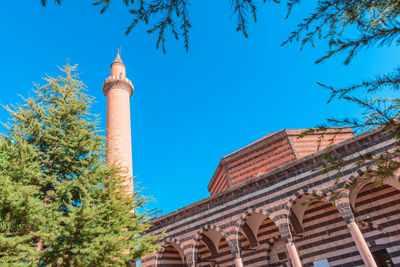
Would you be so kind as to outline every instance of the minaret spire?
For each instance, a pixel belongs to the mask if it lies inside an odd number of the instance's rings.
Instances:
[[[132,168],[131,131],[130,108],[130,98],[134,89],[131,81],[126,76],[126,68],[120,57],[119,49],[118,48],[116,57],[111,66],[111,76],[106,79],[103,86],[103,92],[107,99],[107,127],[106,131],[107,137],[107,164],[118,166],[123,170],[123,174],[126,178],[124,183],[129,194],[133,194],[133,184],[132,177],[133,173]]]
[[[117,55],[112,64],[111,65],[111,76],[116,76],[121,78],[126,77],[126,68],[120,56],[120,51],[118,48],[117,53]]]
[[[113,63],[118,63],[123,64],[123,63],[120,56],[120,49],[117,49],[117,55]]]

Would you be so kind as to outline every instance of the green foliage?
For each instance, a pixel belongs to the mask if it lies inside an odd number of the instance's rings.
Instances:
[[[119,0],[129,9],[129,13],[133,16],[132,20],[125,33],[129,34],[140,22],[150,26],[147,31],[150,34],[157,34],[157,39],[156,48],[161,48],[165,54],[166,50],[165,44],[168,33],[176,39],[182,38],[187,52],[189,48],[189,34],[192,27],[188,10],[190,6],[190,0]],[[256,3],[259,0],[230,0],[234,15],[237,19],[236,26],[236,31],[241,32],[247,39],[247,26],[250,20],[257,21],[257,10]],[[94,0],[93,5],[101,8],[99,13],[103,13],[112,5],[112,0]],[[41,0],[42,5],[46,6],[48,0]],[[62,0],[55,0],[56,4],[61,4]],[[273,0],[273,2],[279,3],[279,0]],[[265,3],[268,0],[260,0]]]
[[[85,94],[85,86],[78,80],[73,66],[68,65],[61,69],[65,75],[56,78],[46,77],[44,86],[36,86],[35,96],[25,99],[25,103],[8,109],[12,117],[8,134],[1,137],[0,152],[0,266],[30,266],[34,265],[53,266],[121,266],[154,251],[157,237],[144,234],[150,226],[145,215],[131,210],[141,210],[147,199],[136,192],[129,197],[125,192],[118,169],[105,165],[105,143],[97,124],[97,118],[89,113],[93,98]]]
[[[364,154],[352,159],[344,159],[331,149],[327,150],[321,169],[325,172],[335,171],[337,179],[335,185],[324,193],[332,202],[345,190],[358,186],[362,183],[372,183],[378,185],[382,184],[386,179],[392,179],[396,171],[400,169],[400,164],[398,160],[400,156],[400,101],[397,95],[400,88],[400,68],[396,67],[391,73],[378,75],[372,79],[364,81],[342,88],[337,88],[320,83],[317,84],[331,91],[329,102],[337,99],[347,101],[359,106],[363,113],[357,118],[329,119],[327,124],[318,126],[317,131],[321,133],[327,130],[328,126],[351,127],[357,134],[373,128],[379,127],[383,134],[391,135],[396,141],[394,148],[376,155]],[[400,26],[399,22],[400,8],[400,2],[391,0],[364,0],[360,1],[340,0],[318,0],[316,9],[298,25],[283,45],[293,42],[300,42],[302,48],[308,44],[314,47],[316,39],[327,40],[331,49],[326,54],[315,62],[320,63],[343,52],[347,52],[344,63],[347,66],[361,49],[386,46],[396,46],[400,44]],[[355,167],[374,166],[361,180],[344,182],[340,180],[344,166],[351,165]],[[289,14],[297,4],[301,4],[301,0],[288,0],[288,6]],[[376,97],[376,93],[394,94],[392,98],[384,98]],[[352,38],[345,37],[352,34]]]
[[[348,52],[345,64],[349,63],[359,50],[366,47],[399,44],[400,27],[398,19],[400,10],[400,2],[395,0],[364,0],[360,1],[344,0],[316,0],[316,7],[307,18],[302,21],[283,44],[284,45],[290,42],[301,42],[301,48],[308,44],[315,45],[315,39],[327,39],[332,49],[324,56],[317,60],[318,63],[340,52]],[[170,34],[177,39],[183,37],[185,50],[189,49],[189,33],[191,25],[188,9],[191,0],[120,0],[128,8],[133,17],[131,22],[126,31],[127,35],[139,23],[151,24],[147,33],[154,33],[158,35],[156,47],[165,50],[166,34]],[[237,20],[235,29],[247,37],[247,25],[251,21],[257,22],[257,3],[267,3],[267,0],[230,0],[233,13]],[[288,10],[287,17],[292,13],[296,6],[301,4],[302,0],[272,0],[276,3],[286,3]],[[93,5],[101,7],[100,12],[104,13],[112,4],[112,0],[94,0]],[[353,28],[359,32],[359,38],[344,38],[347,28]],[[41,0],[42,5],[46,6],[47,0]],[[62,0],[55,0],[56,4],[61,4]]]
[[[362,185],[371,183],[378,186],[383,184],[386,179],[396,179],[396,173],[400,168],[400,105],[400,99],[373,99],[370,101],[362,101],[355,97],[346,96],[342,99],[353,102],[362,107],[364,111],[361,118],[328,119],[328,125],[320,125],[315,131],[322,134],[329,130],[330,125],[351,127],[357,132],[361,132],[369,129],[378,128],[381,134],[391,136],[394,140],[394,147],[386,151],[381,152],[377,154],[365,153],[352,158],[344,158],[330,147],[326,151],[322,164],[316,171],[320,170],[324,173],[332,172],[336,177],[336,180],[332,187],[326,189],[323,196],[328,200],[334,203],[336,199],[341,197],[342,193],[350,189],[358,187]],[[352,181],[342,181],[343,171],[346,166],[352,166],[355,168],[368,167],[369,171],[359,179]],[[308,135],[310,131],[305,131],[302,136]],[[319,198],[311,198],[310,201],[317,201]]]
[[[343,52],[349,51],[344,63],[347,65],[360,49],[375,46],[389,45],[396,44],[399,37],[400,31],[399,24],[397,20],[400,12],[400,4],[398,1],[382,0],[365,0],[359,1],[343,0],[318,0],[316,9],[298,25],[296,29],[283,44],[294,41],[300,41],[303,48],[306,44],[315,45],[315,39],[327,39],[331,49],[328,53],[316,62],[319,63],[333,55]],[[287,3],[289,9],[288,16],[293,9],[295,5],[300,4],[302,0],[289,0]],[[348,29],[358,32],[359,36],[353,39],[345,38]]]

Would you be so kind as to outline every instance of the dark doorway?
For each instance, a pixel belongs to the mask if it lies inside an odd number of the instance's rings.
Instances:
[[[372,254],[378,267],[394,267],[394,265],[387,252],[386,249],[382,249],[380,250],[379,250],[372,252]]]

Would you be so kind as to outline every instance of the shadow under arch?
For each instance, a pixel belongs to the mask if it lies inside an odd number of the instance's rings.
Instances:
[[[237,231],[237,237],[236,237],[239,242],[239,247],[240,245],[240,237],[244,235],[248,240],[249,242],[250,247],[254,247],[258,246],[257,236],[258,230],[262,222],[268,218],[271,218],[271,214],[266,211],[262,209],[251,209],[246,212],[240,217],[238,227],[236,231]]]
[[[295,234],[301,234],[303,231],[303,218],[306,210],[308,206],[312,204],[314,199],[323,199],[323,193],[319,190],[299,190],[293,197],[289,199],[287,206],[288,206],[288,222],[289,226]]]
[[[230,265],[234,264],[235,255],[237,251],[227,234],[217,226],[209,226],[209,225],[202,228],[195,236],[195,244],[193,254],[193,258],[195,263],[197,267],[206,266],[219,266]]]
[[[180,244],[175,240],[171,240],[167,239],[160,250],[158,251],[156,259],[156,266],[163,267],[185,267],[189,266],[187,264],[185,255],[183,250]]]
[[[286,250],[285,243],[280,234],[279,228],[275,223],[268,212],[261,210],[254,210],[247,212],[243,217],[242,215],[240,226],[238,232],[238,240],[242,261],[244,266],[282,266],[289,265],[289,258]]]
[[[352,177],[352,182],[356,182],[354,186],[349,190],[349,202],[354,212],[355,210],[356,212],[356,206],[355,204],[356,198],[359,193],[364,187],[374,183],[375,182],[375,178],[368,176],[373,172],[374,168],[370,168],[372,169],[367,169],[362,172],[360,171],[357,175]],[[392,187],[395,188],[400,191],[400,182],[399,180],[400,170],[398,170],[393,177],[386,178],[382,183],[382,185],[387,185]],[[378,186],[380,185],[376,185],[374,186]]]
[[[301,258],[304,266],[312,266],[314,262],[327,259],[329,266],[337,266],[347,261],[349,263],[356,263],[359,265],[363,265],[362,259],[355,244],[345,221],[338,209],[333,203],[326,200],[320,192],[322,191],[308,190],[297,196],[295,200],[291,202],[290,211],[290,225],[293,232],[294,242]],[[340,240],[340,246],[338,246],[338,240]]]

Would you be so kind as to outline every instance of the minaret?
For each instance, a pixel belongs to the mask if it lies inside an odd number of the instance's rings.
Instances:
[[[111,76],[106,79],[103,85],[103,90],[104,94],[107,98],[106,132],[107,142],[107,154],[106,156],[107,164],[118,166],[124,171],[123,175],[127,177],[125,183],[129,194],[133,194],[133,186],[132,175],[133,177],[132,164],[131,135],[130,104],[130,98],[133,92],[133,86],[131,81],[126,76],[126,68],[122,61],[118,50],[117,55],[114,61],[111,65]]]

